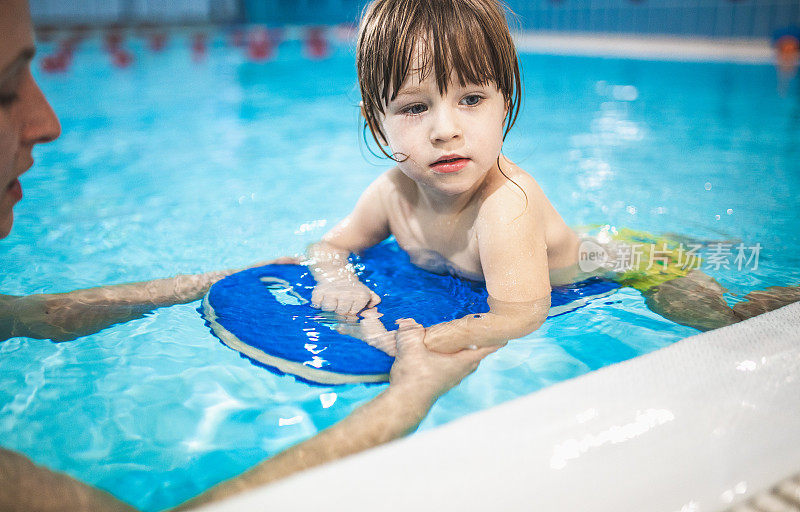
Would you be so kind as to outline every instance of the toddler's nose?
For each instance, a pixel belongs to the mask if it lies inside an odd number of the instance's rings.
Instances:
[[[447,108],[442,108],[437,110],[433,118],[433,124],[430,136],[431,142],[435,144],[448,141],[461,136],[462,134],[455,112]]]

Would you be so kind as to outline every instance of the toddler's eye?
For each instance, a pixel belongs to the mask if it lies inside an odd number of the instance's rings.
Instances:
[[[423,104],[415,104],[404,108],[402,111],[404,113],[414,115],[418,115],[426,111],[427,107]]]
[[[481,95],[473,94],[465,97],[461,100],[461,103],[466,105],[469,106],[474,106],[478,104],[482,99]]]

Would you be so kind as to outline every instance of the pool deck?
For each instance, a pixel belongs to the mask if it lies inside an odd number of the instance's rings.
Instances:
[[[647,37],[612,34],[598,34],[539,32],[528,32],[517,35],[516,40],[519,51],[547,54],[591,56],[599,57],[702,62],[726,62],[768,64],[774,62],[774,53],[767,39],[712,39],[658,36]]]
[[[218,511],[262,510],[267,503],[274,510],[323,510],[336,503],[352,511],[463,510],[575,510],[605,512],[631,510],[700,512],[722,510],[746,501],[798,471],[800,455],[800,302],[725,328],[693,336],[646,355],[600,369],[459,420],[295,476],[201,510]]]

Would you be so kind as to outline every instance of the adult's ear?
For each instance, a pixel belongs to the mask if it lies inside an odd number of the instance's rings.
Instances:
[[[359,101],[360,115],[364,118],[366,119],[366,117],[364,105],[363,100],[361,101]]]

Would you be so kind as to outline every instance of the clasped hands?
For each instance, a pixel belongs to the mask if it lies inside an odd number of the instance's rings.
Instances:
[[[339,333],[359,339],[393,357],[397,355],[397,330],[387,330],[379,318],[383,315],[378,311],[377,305],[381,302],[381,298],[360,281],[344,279],[318,283],[312,293],[311,302],[313,307],[337,314],[339,320],[337,329]],[[396,321],[399,327],[403,325],[406,320],[418,325],[413,319],[400,319]],[[435,347],[428,346],[428,349],[435,350]]]

